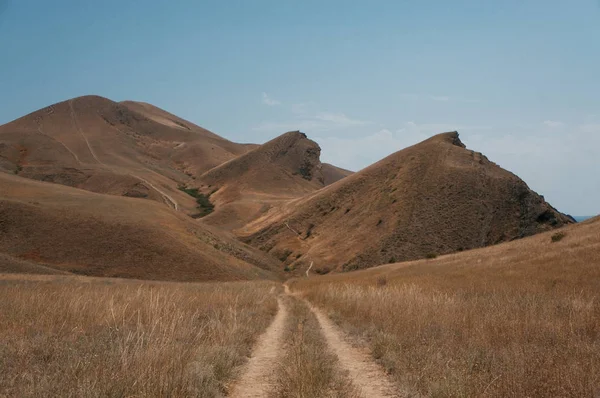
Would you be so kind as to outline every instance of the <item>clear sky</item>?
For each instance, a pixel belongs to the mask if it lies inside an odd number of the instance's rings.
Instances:
[[[576,215],[600,214],[600,0],[395,0],[385,1],[317,0],[211,0],[154,1],[150,0],[0,0],[0,125],[49,104],[80,95],[97,94],[116,100],[132,99],[152,103],[235,141],[261,143],[286,131],[300,129],[321,145],[323,160],[355,171],[397,150],[439,132],[458,130],[466,145],[520,176],[559,210]]]

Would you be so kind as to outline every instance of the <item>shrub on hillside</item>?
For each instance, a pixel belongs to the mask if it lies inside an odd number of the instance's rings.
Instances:
[[[561,241],[566,235],[564,232],[558,232],[554,234],[553,234],[551,238],[551,241],[554,243]]]

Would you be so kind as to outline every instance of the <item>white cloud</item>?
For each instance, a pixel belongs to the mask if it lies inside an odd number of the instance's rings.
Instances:
[[[398,96],[404,100],[417,101],[425,101],[448,102],[475,103],[481,102],[476,99],[471,99],[453,96],[443,95],[432,95],[422,94],[406,93],[402,93]]]
[[[565,125],[563,122],[550,120],[546,120],[542,123],[547,127],[552,128],[559,128],[565,126]]]
[[[316,115],[315,119],[331,123],[335,125],[343,127],[347,126],[358,125],[363,125],[371,123],[369,122],[360,120],[352,119],[347,116],[343,113],[339,113],[321,112]]]
[[[323,132],[350,128],[352,127],[370,124],[371,122],[350,118],[345,113],[319,112],[312,114],[308,113],[306,104],[296,104],[292,106],[292,111],[296,116],[290,120],[276,121],[265,121],[252,128],[254,131],[271,132],[278,132],[282,133],[288,131],[293,131],[298,130],[310,133]]]
[[[281,102],[270,97],[269,96],[266,92],[263,92],[262,95],[262,100],[263,104],[270,106],[276,106],[281,104]]]
[[[256,126],[251,129],[257,131],[263,132],[278,133],[282,134],[289,131],[294,131],[298,130],[303,132],[320,131],[324,131],[324,124],[318,121],[312,120],[303,120],[300,119],[296,120],[277,122],[265,121]]]

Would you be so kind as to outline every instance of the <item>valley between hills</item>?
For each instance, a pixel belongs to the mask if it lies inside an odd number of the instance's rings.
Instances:
[[[264,144],[234,142],[148,103],[85,96],[53,104],[0,127],[0,393],[0,397],[32,396],[313,397],[595,396],[600,390],[600,217],[580,222],[552,206],[521,179],[463,143],[458,132],[444,132],[395,153],[356,173],[320,161],[320,146],[300,131],[286,132]]]

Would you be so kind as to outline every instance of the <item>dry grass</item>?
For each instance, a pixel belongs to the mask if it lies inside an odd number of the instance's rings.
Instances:
[[[144,397],[153,396],[186,397],[216,397],[225,393],[228,380],[235,376],[237,367],[244,362],[257,336],[266,328],[277,309],[275,294],[279,284],[268,282],[251,282],[208,284],[159,283],[76,277],[40,277],[5,275],[0,277],[0,342],[0,396],[13,397]]]
[[[276,392],[272,395],[283,398],[317,398],[334,397],[347,398],[358,397],[346,375],[339,371],[336,356],[329,351],[317,319],[304,302],[296,298],[285,296],[289,312],[286,335],[286,354],[279,365]]]
[[[600,393],[600,219],[566,229],[565,239],[552,243],[550,233],[494,247],[410,263],[384,266],[361,272],[300,280],[293,283],[291,288],[301,291],[313,302],[327,310],[332,318],[348,331],[367,340],[375,357],[402,384],[416,389],[425,396],[440,397],[471,396],[502,397],[592,397]]]

